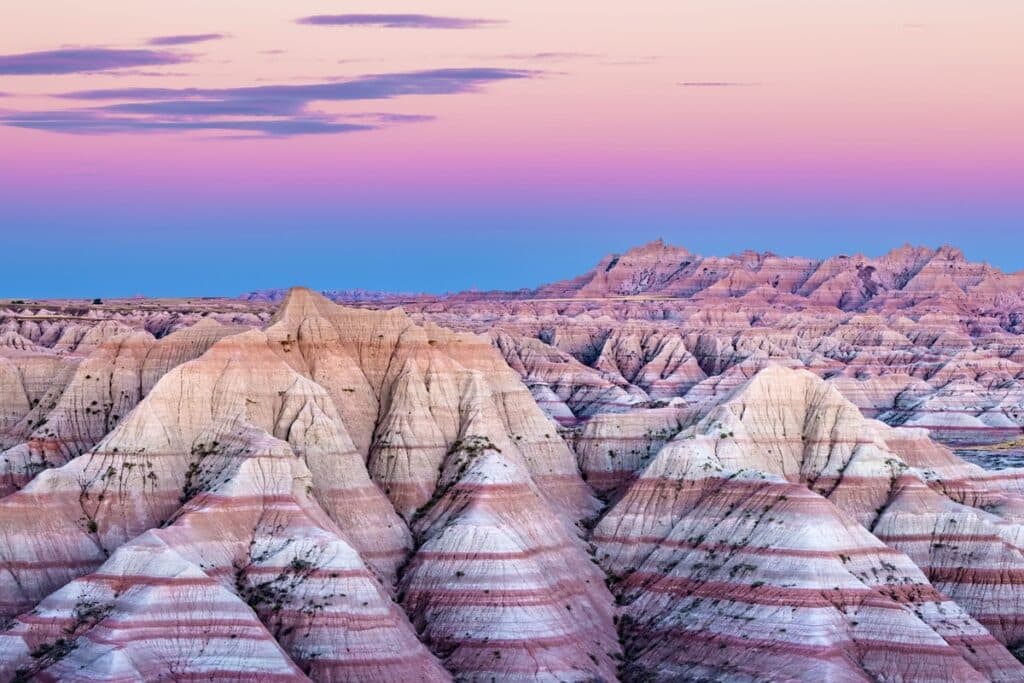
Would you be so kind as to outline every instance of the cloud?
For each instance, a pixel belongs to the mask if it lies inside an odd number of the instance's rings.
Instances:
[[[758,82],[724,81],[687,81],[677,83],[680,87],[695,88],[720,88],[743,87],[751,87],[762,85]]]
[[[174,35],[160,36],[150,39],[147,44],[153,46],[172,46],[193,44],[218,40],[226,39],[226,34],[212,33],[205,34],[194,34]]]
[[[349,115],[345,118],[352,119],[368,119],[380,123],[409,123],[428,122],[436,120],[436,117],[431,115],[403,114],[376,112],[369,112]]]
[[[120,88],[64,93],[61,97],[95,104],[86,108],[48,112],[8,113],[0,117],[0,125],[79,134],[154,133],[197,131],[230,131],[277,137],[300,135],[341,133],[375,129],[387,125],[431,120],[426,116],[398,114],[373,114],[342,117],[318,114],[309,110],[311,103],[387,99],[415,95],[441,95],[474,92],[487,83],[532,77],[540,72],[508,69],[476,67],[367,75],[352,79],[304,84],[268,85],[231,88]]]
[[[248,100],[214,99],[182,99],[178,100],[132,102],[109,105],[99,109],[103,111],[125,114],[153,115],[178,117],[189,116],[285,116],[299,113],[304,107],[304,103],[296,101],[278,100],[269,99],[265,100],[254,99]]]
[[[217,132],[251,134],[248,136],[275,137],[348,133],[375,130],[389,124],[425,121],[432,117],[410,115],[382,114],[359,115],[356,121],[338,119],[330,117],[306,116],[272,119],[208,119],[198,118],[174,119],[154,117],[142,118],[110,115],[106,112],[95,110],[75,110],[58,112],[30,112],[0,115],[0,124],[20,128],[83,135],[146,133]]]
[[[273,103],[289,112],[312,101],[348,101],[386,99],[412,95],[444,95],[476,91],[486,83],[533,77],[539,72],[517,69],[473,67],[469,68],[454,68],[366,75],[351,79],[307,84],[267,85],[216,89],[188,88],[124,88],[85,90],[62,94],[64,98],[83,100],[197,100],[209,102],[219,101],[241,103]]]
[[[472,18],[447,17],[419,14],[340,14],[338,15],[317,15],[300,18],[295,22],[306,25],[325,26],[364,26],[390,28],[450,29],[469,29],[486,27],[504,23],[503,21],[486,19]]]
[[[601,53],[578,51],[538,51],[534,52],[520,52],[480,54],[467,55],[475,59],[497,60],[504,61],[510,60],[534,62],[567,62],[579,60],[589,60],[604,66],[629,66],[650,64],[660,59],[660,57],[651,55],[626,58],[616,58],[606,53]],[[450,57],[467,57],[463,55],[446,55]]]
[[[92,72],[84,75],[94,76],[98,75],[104,77],[110,78],[141,77],[151,78],[186,77],[195,76],[196,74],[188,72],[176,71],[155,71],[144,69],[121,69],[116,71],[102,72]]]
[[[501,59],[505,59],[535,61],[564,61],[578,59],[592,59],[605,57],[604,55],[595,53],[560,51],[541,51],[543,52],[519,53],[509,53],[501,55],[495,58]]]
[[[178,64],[190,61],[190,56],[170,52],[144,49],[72,48],[10,55],[0,55],[0,75],[23,75],[62,74],[105,71],[136,67]]]

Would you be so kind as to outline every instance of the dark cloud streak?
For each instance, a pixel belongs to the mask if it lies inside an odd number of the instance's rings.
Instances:
[[[91,107],[50,112],[8,113],[0,118],[1,125],[78,134],[151,133],[194,131],[228,131],[275,137],[352,132],[379,128],[386,125],[428,120],[425,116],[402,114],[375,114],[341,117],[310,112],[312,102],[330,102],[382,100],[414,95],[445,95],[473,92],[492,82],[533,77],[541,72],[509,69],[476,67],[365,75],[352,79],[306,84],[267,85],[232,88],[118,88],[64,93],[62,98],[95,103]]]
[[[575,52],[563,51],[542,51],[544,52],[520,53],[509,53],[493,57],[496,59],[506,59],[536,61],[565,61],[579,59],[592,59],[603,58],[605,55],[597,53]]]
[[[384,124],[429,120],[429,117],[386,115],[366,118],[368,122],[339,121],[328,117],[295,117],[284,119],[235,119],[231,120],[142,118],[111,116],[93,109],[61,112],[30,112],[0,116],[0,124],[13,127],[81,135],[99,135],[141,133],[228,132],[249,133],[265,137],[287,137],[309,135],[361,132],[380,129]]]
[[[178,64],[190,61],[190,56],[170,52],[145,49],[69,48],[56,50],[7,55],[0,55],[0,75],[36,75],[82,73],[141,67]]]
[[[365,75],[352,79],[309,84],[267,85],[217,89],[185,88],[124,88],[88,90],[65,93],[61,97],[80,100],[176,100],[191,99],[248,102],[256,101],[305,104],[311,101],[347,101],[385,99],[413,95],[442,95],[472,92],[487,83],[533,77],[539,72],[517,69],[476,67],[426,70],[421,71]]]
[[[186,116],[287,116],[299,113],[305,107],[302,101],[272,100],[243,100],[239,101],[227,100],[182,99],[178,100],[131,102],[110,105],[100,108],[104,111],[131,114],[167,116],[179,117]]]
[[[497,20],[473,18],[448,17],[418,14],[340,14],[338,15],[317,15],[300,18],[295,23],[317,26],[352,26],[387,28],[448,29],[470,29],[494,26],[505,22]]]
[[[155,37],[146,42],[149,46],[169,46],[186,45],[221,40],[227,37],[225,34],[215,33],[209,33],[205,34],[170,35]]]

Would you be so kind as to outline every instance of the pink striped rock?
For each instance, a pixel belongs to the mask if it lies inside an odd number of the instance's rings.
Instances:
[[[682,337],[677,334],[667,334],[627,328],[613,332],[606,340],[594,367],[619,376],[627,382],[644,390],[651,399],[665,399],[682,395],[707,377],[694,355],[689,352]]]
[[[17,572],[0,579],[0,607],[6,612],[37,600],[69,578],[96,565],[107,553],[136,535],[167,520],[183,503],[216,481],[221,461],[244,456],[248,445],[236,435],[247,424],[286,439],[317,476],[313,490],[323,495],[328,511],[343,527],[353,529],[353,541],[390,581],[408,546],[408,532],[379,490],[371,482],[324,389],[291,370],[268,345],[264,334],[255,331],[223,338],[203,356],[168,373],[133,412],[92,451],[57,469],[45,471],[23,490],[0,501],[0,520],[24,541],[0,548],[0,564]],[[45,535],[66,539],[60,544],[38,543]],[[43,503],[52,513],[42,519],[33,513]]]
[[[625,606],[622,618],[630,675],[697,678],[726,676],[738,680],[754,680],[768,672],[777,679],[864,680],[864,676],[900,676],[907,680],[1016,680],[1024,669],[987,630],[934,588],[907,556],[882,544],[866,530],[821,497],[796,484],[763,474],[710,471],[704,476],[673,469],[675,463],[660,463],[661,470],[650,469],[594,531],[602,563],[621,580],[615,588]]]
[[[1017,647],[1020,609],[1015,598],[1020,589],[973,572],[937,573],[929,558],[961,543],[973,544],[958,559],[1015,572],[1021,556],[1002,544],[1016,542],[1018,513],[1024,500],[991,485],[990,477],[910,430],[896,430],[865,418],[832,387],[809,373],[774,367],[764,370],[706,416],[667,444],[593,532],[605,568],[623,580],[619,586],[636,641],[645,642],[681,617],[673,602],[658,598],[659,590],[669,596],[729,601],[758,605],[762,587],[807,589],[826,600],[814,608],[834,607],[844,614],[867,599],[843,586],[852,583],[898,605],[884,608],[910,611],[917,619],[901,627],[909,632],[905,659],[871,649],[883,646],[859,641],[860,618],[853,632],[811,648],[804,642],[792,652],[763,639],[765,618],[744,607],[761,640],[753,653],[741,642],[707,640],[708,651],[688,650],[684,660],[671,645],[628,650],[637,671],[677,670],[680,675],[705,676],[728,671],[749,676],[758,667],[779,667],[757,659],[762,648],[768,657],[798,656],[821,662],[828,676],[856,677],[861,669],[929,680],[950,666],[960,677],[982,676],[1010,681],[1024,672],[1000,644]],[[772,604],[800,610],[806,601],[800,592],[775,591]],[[920,661],[933,645],[944,650],[929,674]],[[807,563],[814,557],[851,576],[830,574]],[[664,634],[684,635],[707,626],[672,627]],[[782,581],[810,571],[803,584]],[[1007,506],[1005,519],[996,518],[997,503]],[[850,558],[872,557],[878,555],[857,568]],[[879,621],[865,629],[874,634],[884,629]],[[950,626],[959,619],[966,631],[959,633]],[[913,543],[937,544],[929,551]],[[963,597],[954,604],[946,595]],[[941,593],[928,582],[940,582]],[[793,666],[809,666],[798,658]]]
[[[574,424],[579,419],[606,412],[620,412],[649,398],[642,390],[632,388],[625,379],[601,370],[585,366],[570,355],[537,340],[502,333],[495,335],[494,342],[511,368],[517,372],[530,389],[539,406],[551,417],[566,425]]]
[[[215,486],[186,505],[166,529],[152,530],[123,546],[93,574],[71,583],[46,601],[65,605],[65,615],[40,621],[34,613],[18,619],[45,632],[30,637],[65,636],[62,648],[82,646],[89,656],[78,663],[90,671],[86,675],[107,676],[105,670],[91,663],[96,642],[109,648],[121,645],[113,629],[129,642],[142,639],[156,652],[176,651],[181,658],[180,664],[145,652],[138,655],[151,673],[165,672],[197,677],[204,675],[202,646],[205,638],[223,647],[216,659],[235,662],[233,670],[215,672],[217,677],[237,676],[249,669],[246,661],[253,637],[245,638],[245,628],[257,628],[257,640],[272,645],[276,657],[288,665],[265,673],[270,678],[302,678],[296,667],[316,680],[384,681],[403,678],[447,681],[449,675],[419,642],[403,612],[307,491],[312,475],[286,444],[250,431],[246,455],[221,460]],[[87,629],[75,624],[69,629],[64,595],[77,590],[79,596],[71,617],[82,611],[81,603],[99,612]],[[136,607],[164,599],[170,605],[181,606],[182,614],[153,612]],[[183,632],[191,633],[199,655],[187,656],[188,648],[179,644]],[[196,594],[196,585],[223,597],[206,601]],[[125,614],[105,614],[114,609],[112,598],[125,605]],[[171,565],[168,577],[146,570]],[[113,596],[86,589],[98,585],[113,590]],[[60,672],[77,661],[54,662]],[[161,638],[171,641],[161,648],[152,642]],[[139,554],[149,558],[140,567]],[[189,572],[177,567],[187,561]]]
[[[163,374],[175,367],[202,354],[216,341],[233,331],[211,320],[207,320],[156,341],[146,332],[125,332],[90,344],[88,337],[75,347],[75,353],[88,353],[74,364],[66,367],[63,378],[44,395],[34,401],[35,405],[8,434],[19,443],[0,454],[0,476],[6,483],[0,490],[0,494],[10,493],[24,485],[42,469],[59,466],[94,446],[127,415]]]
[[[168,547],[158,538],[148,533],[115,553],[98,572],[71,582],[40,603],[33,611],[18,618],[0,637],[0,676],[6,680],[85,681],[193,680],[238,681],[257,679],[269,681],[309,681],[250,609],[238,596]]]
[[[613,680],[619,648],[612,620],[613,608],[602,574],[531,480],[521,461],[498,450],[485,437],[467,437],[466,446],[453,454],[442,477],[450,482],[443,495],[416,525],[423,540],[400,583],[403,603],[425,640],[460,680]]]
[[[583,477],[594,490],[603,496],[616,498],[626,491],[629,485],[646,466],[658,451],[694,417],[692,409],[677,407],[664,408],[624,413],[603,413],[589,419],[572,441]]]
[[[305,289],[292,289],[267,332],[283,358],[298,371],[328,389],[359,451],[366,456],[371,475],[406,519],[429,500],[436,485],[439,466],[474,414],[484,408],[495,422],[494,428],[509,436],[509,448],[521,454],[532,476],[543,486],[546,495],[577,519],[594,514],[597,503],[580,477],[573,456],[520,381],[485,339],[474,335],[456,334],[433,325],[418,326],[399,309],[382,313],[343,308]]]

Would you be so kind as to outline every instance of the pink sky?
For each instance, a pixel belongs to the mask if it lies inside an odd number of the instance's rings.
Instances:
[[[291,203],[320,202],[341,212],[352,202],[380,201],[503,206],[523,201],[577,206],[614,197],[626,210],[630,202],[679,208],[694,202],[834,202],[851,205],[922,207],[922,218],[940,215],[950,203],[1020,212],[1024,169],[1024,6],[1019,0],[861,2],[677,0],[521,2],[484,3],[454,0],[425,2],[174,2],[39,0],[0,7],[4,36],[0,59],[0,169],[0,199],[26,213],[34,202],[70,208],[130,199],[160,207],[190,202],[243,206],[251,198],[287,211]],[[201,129],[210,123],[255,117],[162,115],[155,121],[192,126],[186,133],[146,128],[80,134],[52,117],[140,102],[146,98],[86,100],[53,97],[82,90],[143,88],[227,90],[253,86],[330,83],[385,73],[397,77],[434,69],[515,70],[522,78],[483,80],[466,92],[307,102],[297,117],[371,124],[371,131],[277,136]],[[181,63],[62,74],[16,74],[19,56],[72,49],[149,50],[178,57]],[[495,23],[460,29],[321,26],[298,23],[300,17],[336,13],[425,14],[435,17],[490,20]],[[155,36],[223,34],[222,39],[172,46],[146,45]],[[22,127],[27,116],[52,118],[41,130]],[[393,114],[431,118],[424,121],[393,121]],[[129,113],[127,129],[151,116]],[[78,216],[85,227],[100,219],[85,211]]]

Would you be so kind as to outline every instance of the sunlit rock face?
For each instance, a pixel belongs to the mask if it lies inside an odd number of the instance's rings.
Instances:
[[[0,308],[0,680],[543,681],[1024,681],[1024,470],[1015,468],[1024,420],[1023,280],[965,260],[955,249],[902,248],[880,258],[794,259],[750,252],[712,259],[657,242],[604,261],[583,277],[530,291],[429,297],[333,292],[347,307],[303,288],[240,299],[18,303]]]

